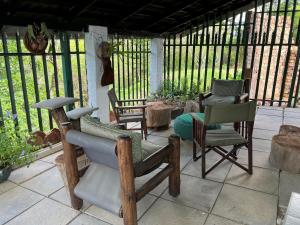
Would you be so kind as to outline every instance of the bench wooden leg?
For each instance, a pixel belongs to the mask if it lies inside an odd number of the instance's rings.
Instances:
[[[61,124],[60,123],[62,132],[62,137],[64,160],[68,185],[69,192],[70,194],[71,204],[73,208],[78,210],[82,207],[83,203],[82,199],[78,198],[74,193],[74,189],[77,184],[78,184],[79,180],[79,175],[77,161],[77,157],[74,145],[70,144],[65,140],[65,136],[68,131],[72,128],[72,126],[70,122],[66,122]]]
[[[119,168],[121,188],[121,197],[123,216],[124,225],[137,225],[137,214],[136,197],[134,179],[134,173],[132,153],[132,142],[129,136],[122,136],[118,138],[117,147],[117,151]]]
[[[179,137],[175,135],[171,135],[169,138],[169,143],[172,147],[173,148],[169,156],[169,164],[172,166],[173,170],[169,177],[169,194],[173,196],[174,197],[178,196],[180,193],[180,139]]]

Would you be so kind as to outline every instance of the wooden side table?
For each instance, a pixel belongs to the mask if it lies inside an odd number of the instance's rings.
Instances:
[[[171,117],[172,107],[167,105],[160,101],[156,102],[151,102],[147,103],[146,117],[147,119],[147,127],[151,128],[160,129],[168,129],[171,121]]]

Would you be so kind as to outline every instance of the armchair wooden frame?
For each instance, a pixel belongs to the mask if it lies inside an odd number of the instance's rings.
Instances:
[[[134,164],[132,154],[132,139],[128,136],[120,136],[118,139],[115,152],[118,160],[121,190],[121,199],[122,205],[119,216],[123,217],[124,225],[137,225],[137,202],[143,198],[148,193],[160,184],[165,179],[168,177],[169,181],[169,192],[171,196],[175,197],[180,194],[180,141],[179,137],[175,135],[171,135],[169,138],[169,144],[157,151],[141,162]],[[76,161],[76,157],[73,145],[67,142],[65,138],[61,139],[63,143],[64,153],[67,157],[65,163],[67,177],[72,206],[74,208],[79,210],[82,206],[82,200],[77,197],[74,193],[74,188],[79,181],[78,170]],[[135,178],[148,174],[159,167],[163,163],[167,163],[167,166],[151,178],[137,190],[135,187]],[[72,125],[69,121],[65,123],[62,123],[63,137],[72,129]]]
[[[118,100],[114,89],[110,89],[108,93],[109,99],[118,124],[124,124],[126,129],[129,130],[141,130],[142,137],[144,137],[146,141],[148,133],[147,130],[146,114],[146,110],[147,106],[146,103],[147,99],[136,99]],[[140,122],[141,124],[141,128],[128,128],[127,125],[128,122]],[[140,101],[143,105],[129,105],[127,106],[124,104],[129,103],[139,103]],[[141,110],[141,113],[125,113],[132,110]],[[138,118],[134,119],[133,116],[138,116]]]

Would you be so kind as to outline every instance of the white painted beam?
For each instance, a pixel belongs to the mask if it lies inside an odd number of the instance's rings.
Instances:
[[[163,76],[163,64],[164,58],[163,49],[163,45],[164,39],[159,38],[155,38],[151,40],[151,48],[150,67],[150,94],[157,92],[160,88],[162,84]]]

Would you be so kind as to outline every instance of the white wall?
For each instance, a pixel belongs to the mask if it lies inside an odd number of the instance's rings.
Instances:
[[[101,86],[101,80],[103,73],[103,67],[102,62],[96,55],[96,50],[99,44],[103,41],[107,41],[108,35],[107,27],[95,26],[89,26],[89,32],[85,34],[85,39],[86,61],[87,78],[88,86],[88,102],[89,106],[95,107],[99,107],[98,111],[94,112],[93,116],[97,116],[102,122],[107,123],[109,122],[109,100],[107,94],[108,90],[109,90],[108,86]]]

